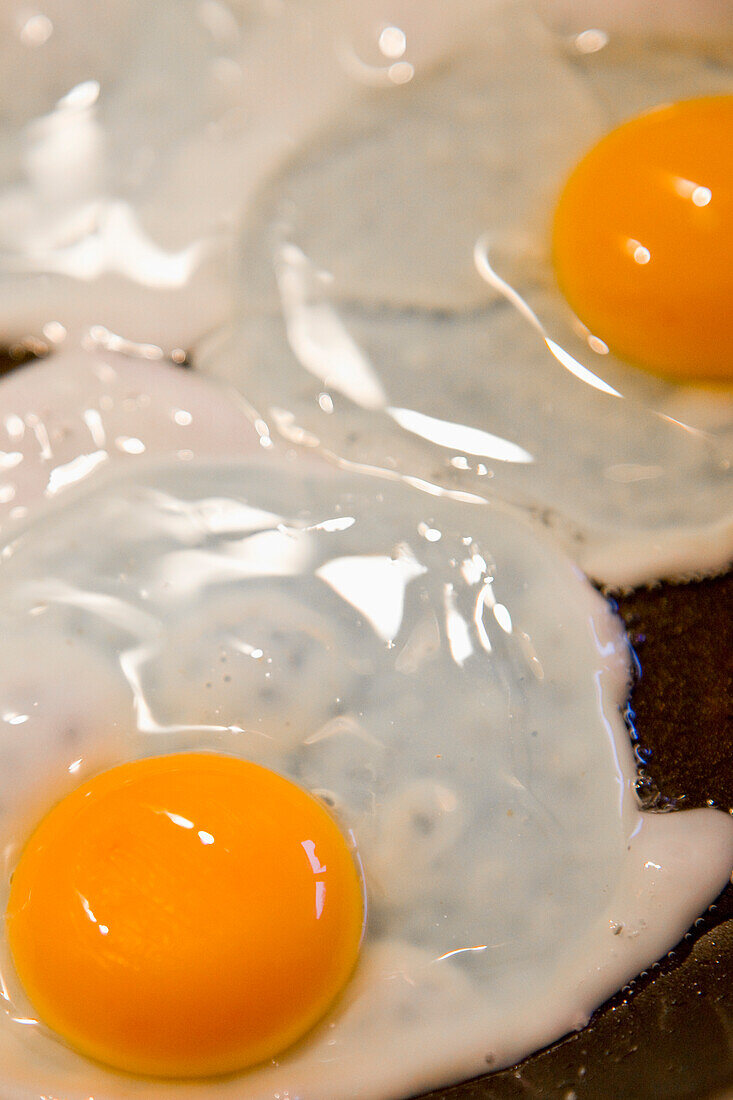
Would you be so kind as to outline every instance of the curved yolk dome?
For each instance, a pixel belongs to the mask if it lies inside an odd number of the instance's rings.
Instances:
[[[693,380],[733,379],[733,95],[683,101],[651,111],[620,126],[605,137],[579,163],[564,186],[555,215],[553,234],[554,265],[560,287],[577,316],[618,355],[658,373]]]
[[[29,841],[14,872],[7,914],[9,944],[20,980],[42,1019],[82,1053],[130,1073],[170,1076],[199,1076],[234,1071],[277,1054],[318,1021],[349,977],[357,957],[363,923],[362,886],[349,850],[336,824],[318,801],[285,779],[259,766],[227,756],[190,753],[136,761],[100,774],[70,794],[45,817]]]

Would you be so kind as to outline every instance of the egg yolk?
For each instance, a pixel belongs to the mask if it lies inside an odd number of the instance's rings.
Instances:
[[[554,264],[559,285],[578,318],[617,355],[657,373],[690,381],[733,379],[733,96],[714,96],[679,102],[656,109],[618,127],[591,149],[569,177],[556,209],[553,232]]]
[[[315,798],[270,770],[235,758],[207,753],[189,753],[135,761],[100,774],[69,794],[42,821],[28,843],[13,874],[6,919],[9,944],[18,976],[41,1019],[81,1053],[125,1071],[146,1075],[188,1077],[232,1072],[278,1054],[318,1021],[347,981],[356,962],[363,924],[362,886],[349,847],[335,822]]]

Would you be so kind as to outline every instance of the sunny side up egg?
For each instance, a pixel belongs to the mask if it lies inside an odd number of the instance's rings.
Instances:
[[[589,152],[572,173],[561,194],[553,224],[553,260],[561,288],[587,329],[625,360],[689,382],[708,380],[733,381],[733,331],[728,308],[733,296],[733,265],[730,260],[733,237],[733,146],[725,137],[733,132],[733,95],[686,100],[651,111],[614,130]]]
[[[272,1061],[229,1080],[185,1086],[199,1096],[379,1097],[407,1093],[509,1063],[583,1022],[594,1005],[672,945],[727,878],[733,857],[730,817],[713,811],[642,816],[633,795],[634,765],[621,715],[630,673],[621,626],[553,541],[505,504],[485,502],[484,483],[533,512],[546,507],[586,568],[608,581],[649,575],[682,560],[711,568],[727,543],[689,557],[728,506],[726,454],[716,441],[659,417],[619,366],[618,389],[552,337],[558,298],[536,274],[538,206],[527,166],[546,157],[545,197],[600,131],[576,68],[528,8],[477,4],[487,19],[473,49],[432,73],[414,67],[399,32],[379,44],[390,65],[374,70],[349,54],[350,71],[378,77],[391,95],[364,97],[347,124],[306,145],[284,201],[275,176],[245,233],[245,315],[234,350],[202,361],[239,382],[267,417],[164,365],[116,358],[108,349],[129,346],[97,324],[84,352],[70,351],[3,383],[2,591],[3,752],[12,781],[1,801],[11,955],[2,959],[5,1005],[0,1051],[10,1097],[179,1097],[181,1085],[119,1075],[81,1057],[80,1050],[123,1069],[201,1074],[276,1052]],[[176,344],[203,325],[220,275],[206,268],[216,188],[208,190],[193,242],[177,236],[175,216],[196,212],[158,162],[141,168],[122,200],[108,181],[37,223],[53,159],[79,147],[103,170],[96,139],[119,134],[102,79],[77,85],[40,120],[24,186],[6,193],[5,232],[20,232],[18,265],[8,287],[38,314],[24,276],[80,321],[143,316],[154,301],[174,304]],[[232,1026],[241,1009],[241,920],[208,913],[223,892],[219,844],[232,848],[220,787],[208,803],[199,776],[212,760],[215,771],[263,766],[262,797],[274,806],[274,788],[296,792],[335,840],[327,860],[313,826],[294,840],[310,924],[333,919],[327,869],[339,860],[349,886],[331,940],[345,944],[335,983],[306,983],[293,925],[259,927],[277,960],[271,989],[267,948],[255,962],[276,1022],[266,1044]],[[128,887],[151,867],[130,801],[76,835],[68,820],[124,782],[152,774],[160,860],[172,872],[180,855],[190,874],[156,875],[164,956],[148,949]],[[229,46],[243,26],[207,5],[206,34],[188,22],[199,72],[233,76]],[[367,478],[274,447],[269,429],[292,443],[413,474],[411,481]],[[276,1053],[329,1006],[352,966],[361,918],[357,861],[368,891],[366,937],[353,977],[330,1013],[300,1044]],[[469,379],[440,395],[445,408],[415,406],[413,385],[427,395],[459,348]],[[536,383],[548,437],[512,424]],[[140,843],[110,867],[104,840],[123,820]],[[577,102],[579,125],[560,140],[537,109],[537,90],[565,124]],[[171,1045],[170,1005],[183,997],[188,1030]],[[82,1006],[68,980],[85,966],[97,975]],[[682,502],[658,493],[681,475],[696,484]],[[196,799],[165,771],[197,767]],[[80,878],[65,879],[54,853],[71,846]],[[283,159],[280,145],[261,158],[265,126],[250,149],[263,168]],[[693,63],[689,83],[706,92],[719,76]],[[471,373],[479,328],[490,334],[476,378]],[[127,972],[124,991],[109,980],[111,957]],[[269,895],[293,890],[268,866]],[[482,306],[486,282],[496,294],[491,327]],[[212,89],[196,88],[186,100],[194,115]],[[289,985],[299,1019],[277,1012]],[[479,425],[455,420],[462,405],[482,412]],[[477,141],[471,171],[453,149]],[[169,248],[156,248],[144,225],[157,225]],[[118,122],[134,85],[117,87]],[[573,925],[573,944],[558,943],[558,923]],[[276,297],[257,281],[275,266]],[[486,421],[487,393],[504,423]],[[28,251],[27,229],[50,235]],[[487,103],[499,121],[486,142]],[[536,364],[519,328],[546,357]],[[590,438],[587,418],[596,410],[602,427]],[[618,546],[633,554],[614,573]],[[164,339],[120,325],[127,337]],[[501,136],[520,154],[511,167]],[[589,463],[585,499],[578,474]],[[42,915],[56,901],[55,926]]]
[[[238,324],[197,350],[200,367],[240,386],[275,432],[346,459],[522,506],[549,524],[587,573],[607,585],[622,586],[725,569],[733,553],[733,400],[729,384],[705,385],[730,366],[729,286],[732,231],[728,144],[733,79],[721,44],[630,40],[596,31],[566,39],[547,29],[529,3],[498,3],[483,10],[469,46],[448,52],[441,66],[419,69],[398,93],[369,88],[338,122],[298,146],[288,166],[271,176],[246,215],[241,245],[241,289]],[[649,114],[614,131],[618,123],[673,99],[697,102]],[[681,377],[674,382],[629,365],[621,356]],[[556,221],[553,268],[552,217],[569,176]]]
[[[323,1100],[407,1095],[509,1063],[579,1025],[605,997],[670,948],[728,878],[733,857],[733,821],[718,810],[642,815],[634,794],[635,764],[622,714],[629,682],[629,651],[619,620],[552,539],[511,508],[350,472],[273,444],[233,393],[193,374],[88,346],[25,369],[2,382],[3,425],[16,439],[5,474],[15,502],[3,512],[0,560],[1,769],[0,813],[8,935],[1,959],[0,1061],[7,1100],[62,1094],[66,1100],[176,1100],[185,1086],[108,1068],[189,1073],[225,1066],[266,1049],[231,1025],[242,1018],[242,978],[255,968],[282,1042],[291,1042],[292,1007],[310,1001],[298,1029],[323,1013],[353,966],[365,892],[366,926],[357,965],[333,1007],[301,1041],[241,1074],[185,1084],[186,1096],[264,1100],[278,1094]],[[280,822],[255,852],[247,848],[240,793],[231,798],[230,770],[265,776],[246,806]],[[326,919],[337,981],[324,986],[298,953]],[[308,811],[300,823],[280,807],[283,795]],[[242,872],[233,896],[225,880],[232,863]],[[123,447],[135,416],[138,445]],[[263,940],[240,950],[243,931]],[[273,917],[254,912],[265,897]]]
[[[235,1072],[279,1055],[318,1022],[349,978],[357,957],[364,919],[360,876],[346,840],[322,803],[270,770],[230,756],[190,752],[135,760],[89,779],[59,803],[34,832],[14,870],[5,920],[13,966],[39,1017],[74,1048],[100,1062],[131,1073],[173,1077],[203,1077]]]

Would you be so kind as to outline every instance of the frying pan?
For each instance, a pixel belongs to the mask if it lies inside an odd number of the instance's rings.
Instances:
[[[639,1100],[656,1097],[708,1097],[733,1091],[733,888],[728,887],[675,949],[600,1008],[585,1029],[528,1058],[518,1066],[429,1094],[429,1100],[508,1100],[533,1097],[563,1100]],[[733,808],[733,572],[723,576],[685,585],[664,584],[623,595],[617,602],[639,660],[639,674],[632,694],[633,735],[639,752],[639,794],[655,813],[712,804]],[[675,0],[665,5],[620,0],[612,6],[591,0],[537,0],[543,15],[563,33],[574,33],[593,25],[638,31],[672,29],[691,35],[733,25],[733,6],[725,0]],[[0,355],[0,373],[19,364]]]

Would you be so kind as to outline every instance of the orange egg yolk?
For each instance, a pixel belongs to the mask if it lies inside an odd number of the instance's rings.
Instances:
[[[127,1072],[158,1076],[203,1076],[235,1071],[278,1054],[315,1025],[345,984],[356,962],[363,924],[362,886],[348,845],[333,819],[316,799],[287,780],[259,766],[230,757],[205,753],[187,753],[127,763],[90,779],[51,810],[32,835],[13,874],[6,920],[9,943],[18,977],[41,1019],[81,1053]]]
[[[554,264],[559,285],[578,318],[618,356],[658,373],[690,381],[732,379],[733,371],[733,96],[713,96],[666,105],[625,123],[602,139],[579,163],[565,185],[555,215],[553,233]]]

